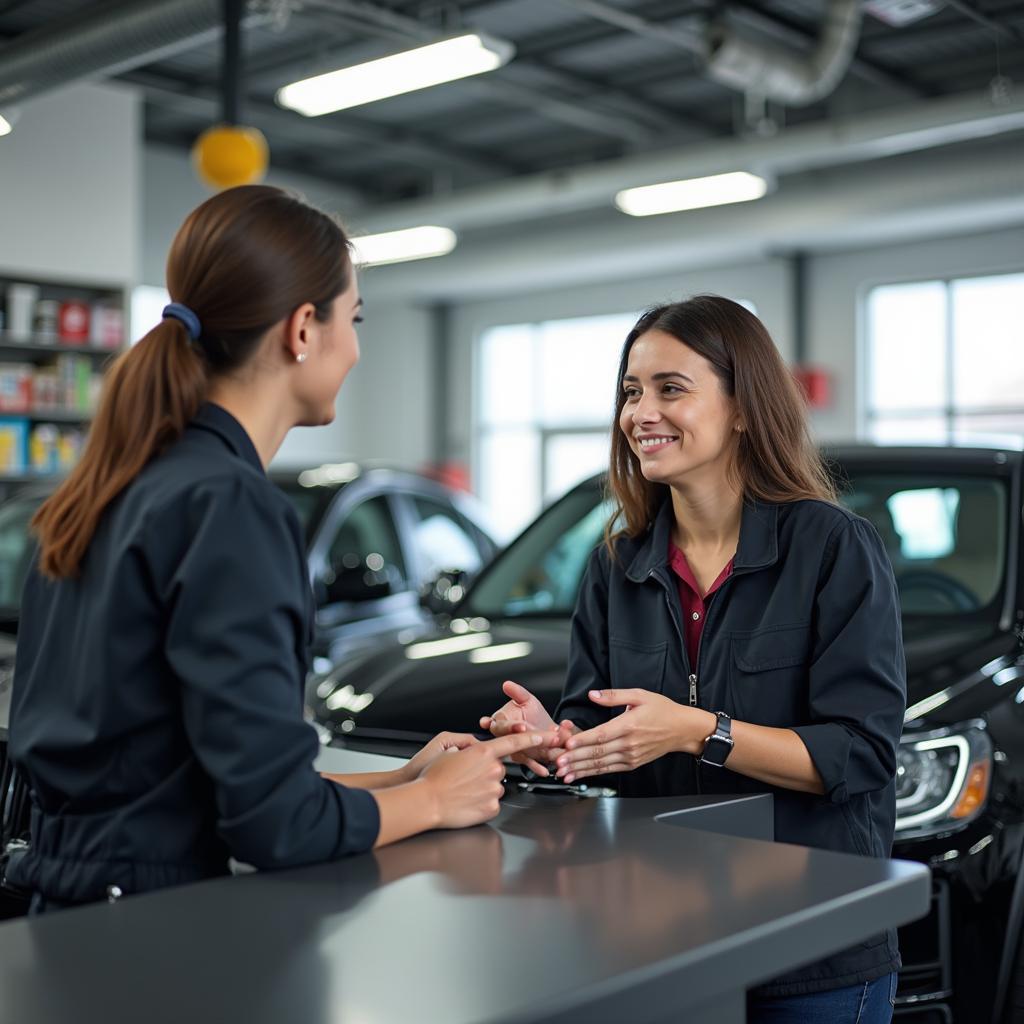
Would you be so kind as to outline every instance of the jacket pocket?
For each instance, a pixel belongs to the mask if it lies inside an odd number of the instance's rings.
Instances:
[[[807,681],[811,637],[809,623],[774,627],[748,632],[732,632],[731,639],[730,689],[736,718],[755,724],[777,727],[788,727],[804,723],[807,717]]]
[[[663,688],[667,650],[667,642],[656,644],[645,644],[609,637],[610,680],[613,688],[638,688],[661,693]]]

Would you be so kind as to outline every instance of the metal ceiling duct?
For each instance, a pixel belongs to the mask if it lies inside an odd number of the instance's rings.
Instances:
[[[713,80],[733,89],[793,106],[804,106],[828,96],[837,86],[849,67],[859,40],[862,12],[860,0],[834,0],[827,12],[823,31],[815,52],[803,59],[764,41],[746,38],[731,27],[719,24],[709,31],[707,73]]]
[[[16,103],[81,79],[112,76],[216,38],[223,30],[223,6],[221,0],[114,0],[18,36],[0,50],[0,104]]]

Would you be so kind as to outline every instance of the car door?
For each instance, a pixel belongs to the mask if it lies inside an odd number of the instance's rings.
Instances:
[[[310,571],[316,605],[316,631],[313,653],[335,660],[385,634],[421,623],[423,617],[396,521],[393,495],[383,491],[371,492],[345,489],[329,512],[310,552]]]

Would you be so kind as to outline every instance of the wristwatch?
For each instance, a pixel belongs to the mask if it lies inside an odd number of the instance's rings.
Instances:
[[[724,765],[734,746],[734,740],[731,734],[731,717],[725,713],[720,711],[716,713],[717,722],[715,731],[706,738],[702,754],[698,760],[702,764],[706,764],[720,767]]]

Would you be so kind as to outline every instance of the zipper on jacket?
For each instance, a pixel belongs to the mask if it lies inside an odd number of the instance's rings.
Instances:
[[[705,603],[705,622],[698,643],[695,662],[695,671],[690,677],[690,704],[697,707],[697,684],[700,667],[700,657],[703,647],[703,641],[711,622],[712,610],[722,602],[716,600],[719,596],[731,582],[734,574],[730,574],[717,590],[711,595],[711,599]]]
[[[680,605],[678,594],[673,592],[671,585],[662,579],[655,570],[651,570],[647,578],[656,578],[663,589],[671,620],[676,631],[684,664],[688,670],[689,700],[690,706],[697,706],[697,675],[690,670],[689,659],[685,641],[685,635],[682,625]],[[695,790],[698,795],[702,793],[699,764],[693,758],[692,767]]]

